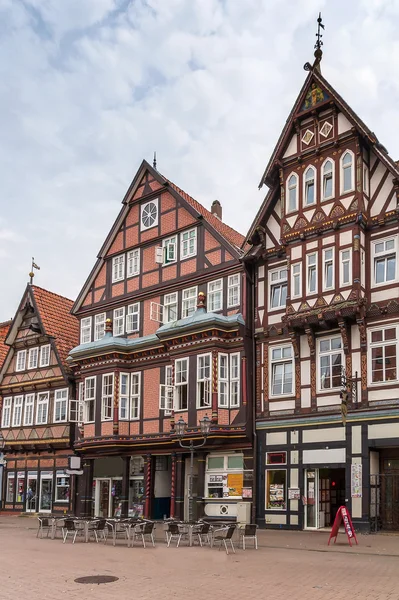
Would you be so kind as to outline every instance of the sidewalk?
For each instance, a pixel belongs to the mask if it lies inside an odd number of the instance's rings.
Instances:
[[[339,533],[335,545],[332,540],[328,547],[329,530],[317,531],[295,531],[258,529],[258,543],[260,549],[264,548],[284,550],[300,550],[310,552],[322,552],[345,553],[361,555],[399,556],[399,533],[357,534],[358,545],[352,540],[353,547],[349,546],[347,537],[343,530]],[[0,529],[10,529],[14,528],[32,530],[37,530],[37,519],[33,517],[2,516],[0,518]],[[161,542],[164,538],[163,525],[160,521],[156,529],[156,539]]]

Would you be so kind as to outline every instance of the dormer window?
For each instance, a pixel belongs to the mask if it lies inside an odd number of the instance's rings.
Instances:
[[[296,174],[292,174],[288,179],[287,192],[287,197],[288,201],[287,206],[287,212],[293,212],[297,210],[298,200],[298,178]]]
[[[305,177],[304,181],[305,185],[304,192],[304,198],[305,206],[309,206],[315,204],[315,170],[313,167],[309,167],[305,173]]]
[[[342,156],[341,163],[341,189],[342,193],[346,193],[354,189],[354,176],[353,159],[353,155],[349,150]]]
[[[333,163],[331,160],[327,160],[323,166],[323,173],[322,192],[322,196],[323,200],[329,199],[333,197]]]

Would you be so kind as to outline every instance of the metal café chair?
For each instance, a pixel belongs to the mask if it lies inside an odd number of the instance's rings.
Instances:
[[[203,543],[207,544],[211,546],[211,540],[210,536],[211,530],[211,524],[209,523],[201,522],[193,526],[192,534],[193,542],[195,538],[197,538],[201,547],[202,547]]]
[[[227,554],[229,554],[228,550],[227,541],[229,541],[232,549],[233,553],[235,553],[234,545],[232,539],[234,532],[236,528],[236,524],[232,524],[227,526],[214,530],[213,540],[212,545],[213,546],[215,542],[220,542],[219,551],[222,546],[223,542]]]
[[[69,535],[73,538],[72,543],[74,544],[77,536],[85,536],[85,531],[83,527],[78,527],[73,519],[65,519],[64,525],[62,529],[63,541],[64,545]]]
[[[112,530],[113,540],[113,545],[116,546],[116,541],[118,537],[122,537],[126,540],[129,546],[129,539],[130,531],[129,533],[130,523],[130,519],[109,519],[106,521],[108,527]]]
[[[155,547],[154,533],[155,523],[148,521],[144,521],[146,522],[134,525],[131,529],[131,534],[132,546],[133,548],[135,539],[141,539],[144,548],[146,548],[145,540],[145,536],[149,537],[152,543],[152,546]]]
[[[88,524],[88,529],[89,539],[92,534],[98,544],[100,536],[105,544],[106,544],[108,531],[106,519],[98,519]]]
[[[258,524],[247,524],[244,526],[239,528],[239,547],[241,541],[243,550],[247,549],[246,548],[246,540],[253,540],[255,549],[258,550],[257,534]]]
[[[179,547],[181,539],[186,539],[189,543],[189,536],[188,531],[183,528],[183,525],[176,522],[170,522],[167,529],[166,533],[167,543],[167,547],[169,547],[173,539],[177,540],[176,547]]]
[[[51,519],[47,517],[38,517],[39,524],[36,538],[37,537],[43,538],[43,532],[46,531],[47,533],[46,537],[48,538],[49,535],[52,531],[52,526]]]

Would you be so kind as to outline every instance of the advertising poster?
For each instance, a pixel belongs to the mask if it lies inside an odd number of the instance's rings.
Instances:
[[[242,496],[243,484],[243,473],[238,473],[234,474],[228,474],[227,482],[228,488],[228,496]]]
[[[351,464],[351,498],[362,498],[362,464]]]

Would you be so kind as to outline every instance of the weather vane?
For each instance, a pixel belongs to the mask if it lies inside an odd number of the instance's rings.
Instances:
[[[318,24],[318,30],[316,34],[317,41],[316,42],[315,46],[314,46],[316,50],[321,48],[323,44],[322,39],[321,29],[325,30],[325,27],[322,21],[321,13],[319,13],[319,16],[317,20]]]
[[[40,270],[40,268],[34,261],[34,257],[32,257],[31,270],[29,274],[30,280],[30,285],[34,284],[33,283],[34,273],[34,269],[39,270]]]

